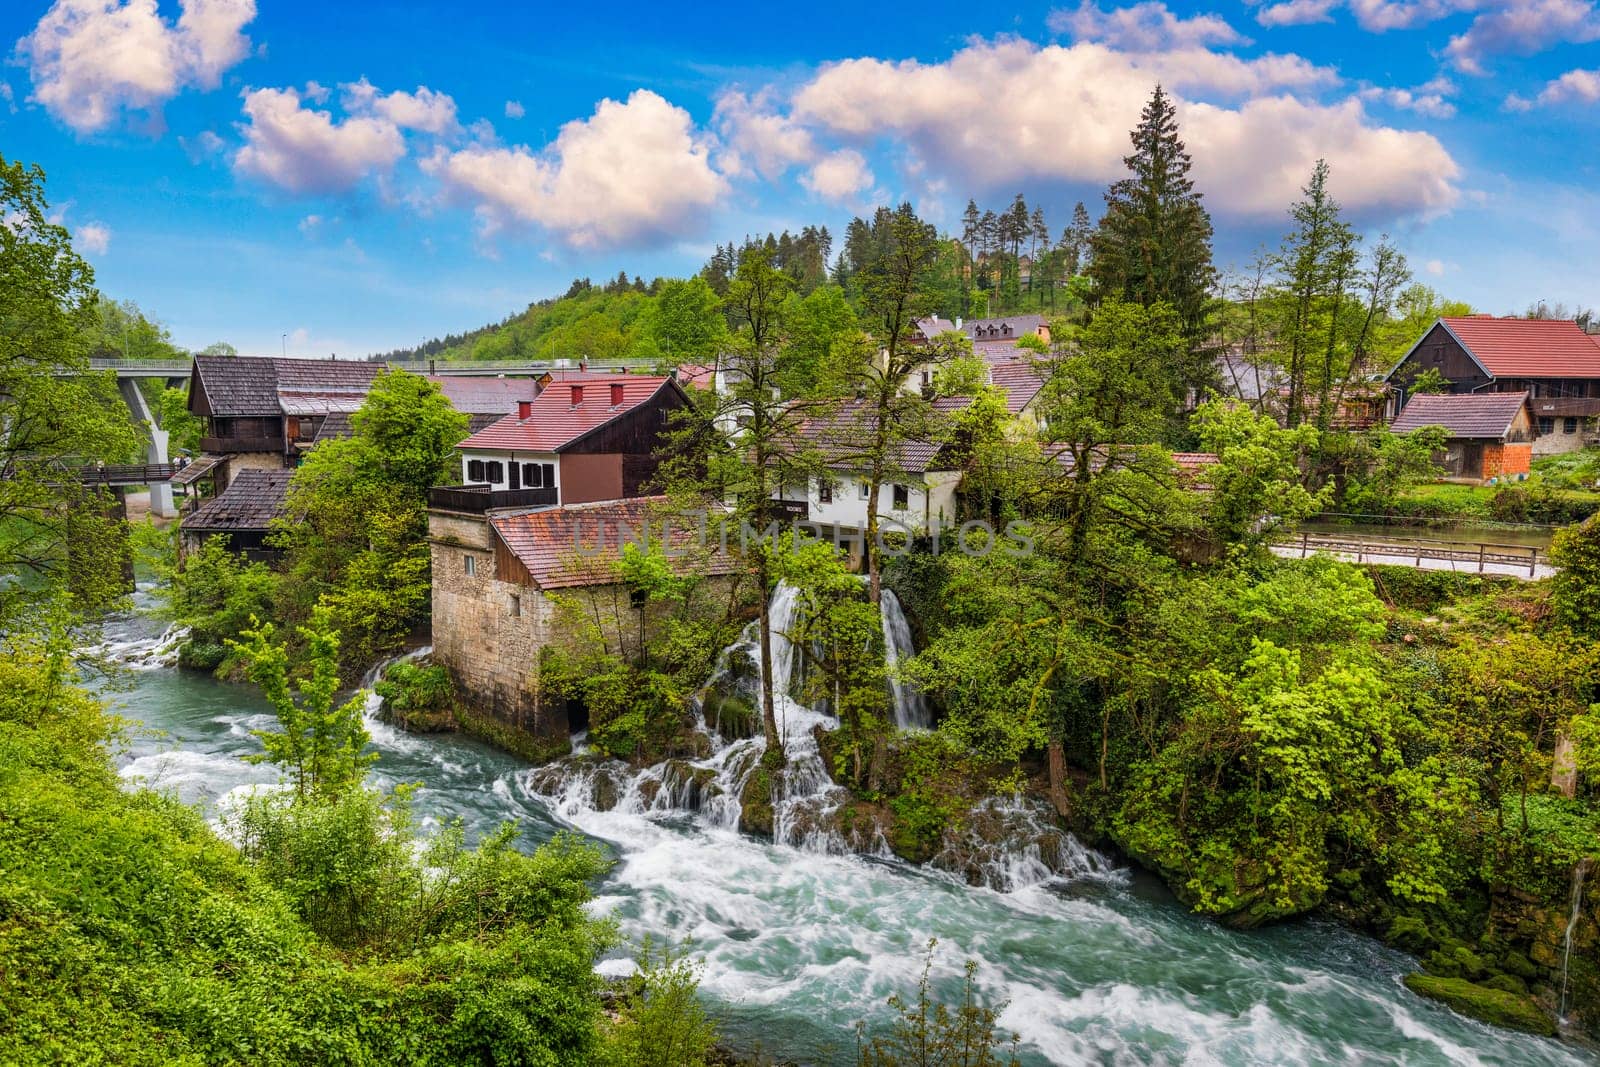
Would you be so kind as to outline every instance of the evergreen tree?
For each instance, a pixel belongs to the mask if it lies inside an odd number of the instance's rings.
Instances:
[[[1166,302],[1177,312],[1186,342],[1186,355],[1174,372],[1183,386],[1202,386],[1211,378],[1205,347],[1216,279],[1211,254],[1212,225],[1189,173],[1193,163],[1179,134],[1173,101],[1158,85],[1131,135],[1134,151],[1123,160],[1132,174],[1112,184],[1105,195],[1107,210],[1089,243],[1091,255],[1088,271],[1099,300],[1115,297],[1147,306]]]

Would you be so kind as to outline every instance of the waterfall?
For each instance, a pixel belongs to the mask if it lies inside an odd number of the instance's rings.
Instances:
[[[787,759],[782,774],[773,775],[766,795],[759,794],[765,741],[763,730],[748,738],[724,738],[705,710],[713,700],[734,696],[761,714],[760,622],[751,622],[724,651],[695,701],[696,727],[707,739],[709,755],[698,759],[669,759],[637,771],[624,762],[583,755],[520,772],[517,787],[581,830],[617,840],[641,839],[645,832],[637,820],[670,821],[690,816],[705,831],[735,833],[754,824],[752,806],[771,806],[771,836],[776,843],[814,854],[891,856],[881,823],[832,780],[819,747],[817,734],[838,728],[826,697],[810,705],[794,695],[805,665],[791,634],[803,605],[797,589],[783,582],[775,589],[769,607],[774,712]],[[1016,799],[984,804],[972,823],[948,841],[933,865],[968,882],[1003,891],[1018,890],[1060,877],[1111,872],[1112,864],[1055,827],[1044,806]],[[883,616],[891,666],[913,652],[909,627],[894,595],[885,590]],[[925,698],[911,686],[895,686],[896,725],[925,728],[931,721]],[[992,832],[977,833],[977,822]]]
[[[1565,931],[1561,970],[1561,978],[1558,1017],[1564,1022],[1567,1017],[1568,971],[1575,929],[1581,916],[1584,883],[1590,860],[1582,859],[1574,866],[1570,916]]]
[[[915,653],[910,627],[897,596],[885,587],[881,592],[880,609],[885,646],[885,655],[894,710],[895,726],[900,729],[926,729],[932,726],[932,716],[926,697],[916,686],[901,679],[898,673],[898,665]]]

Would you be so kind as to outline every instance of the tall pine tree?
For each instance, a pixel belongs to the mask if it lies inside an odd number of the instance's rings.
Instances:
[[[1158,84],[1131,136],[1134,151],[1123,160],[1132,174],[1114,183],[1105,194],[1107,211],[1089,242],[1091,260],[1087,271],[1099,300],[1115,297],[1148,307],[1161,302],[1171,305],[1178,315],[1186,346],[1186,359],[1173,371],[1182,386],[1199,387],[1208,383],[1212,373],[1207,345],[1215,279],[1211,250],[1212,224],[1189,175],[1193,163],[1179,134],[1173,102]]]

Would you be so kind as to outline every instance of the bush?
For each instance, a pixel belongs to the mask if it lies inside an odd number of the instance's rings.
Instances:
[[[327,808],[262,799],[255,814],[257,865],[214,833],[199,812],[162,795],[124,790],[105,753],[111,725],[98,703],[68,681],[66,653],[9,637],[0,660],[0,929],[0,1061],[7,1064],[594,1063],[600,1015],[594,958],[611,940],[610,926],[589,921],[582,910],[605,863],[593,847],[562,838],[528,856],[512,850],[513,831],[504,829],[475,850],[464,849],[458,826],[415,853],[397,810],[358,790]],[[319,937],[313,923],[338,936],[340,944]]]
[[[374,691],[383,701],[383,716],[408,730],[423,732],[448,731],[456,728],[456,697],[454,684],[447,669],[440,665],[421,666],[409,660],[393,663],[373,687]]]
[[[692,962],[667,943],[658,952],[647,937],[637,956],[639,970],[628,983],[628,991],[617,1008],[617,1017],[606,1033],[602,1063],[607,1067],[704,1067],[716,1041],[716,1028],[708,1018],[697,996],[701,965]]]

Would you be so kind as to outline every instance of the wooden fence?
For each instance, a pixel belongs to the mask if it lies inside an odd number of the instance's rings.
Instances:
[[[1383,563],[1421,568],[1430,563],[1448,563],[1453,571],[1457,564],[1464,564],[1467,571],[1486,574],[1489,567],[1508,568],[1519,574],[1525,570],[1529,578],[1536,577],[1541,567],[1548,569],[1552,566],[1546,551],[1532,546],[1417,538],[1378,536],[1366,534],[1331,534],[1303,532],[1273,541],[1274,548],[1293,550],[1302,558],[1318,551],[1352,557],[1359,563]]]

